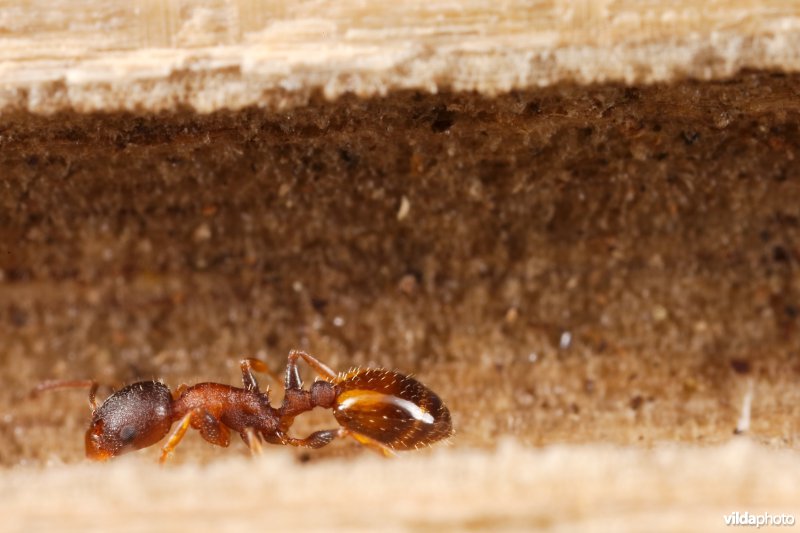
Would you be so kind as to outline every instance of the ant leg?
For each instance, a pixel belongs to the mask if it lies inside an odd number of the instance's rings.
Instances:
[[[88,399],[90,407],[93,413],[97,410],[96,392],[99,386],[98,382],[91,380],[48,380],[40,383],[32,389],[30,394],[35,397],[40,393],[46,391],[64,388],[82,388],[89,387]]]
[[[255,429],[251,427],[247,427],[244,432],[241,433],[242,438],[249,448],[252,456],[261,455],[263,450],[262,445],[262,440],[261,438]]]
[[[279,384],[281,381],[280,377],[269,368],[266,363],[258,359],[252,358],[245,358],[240,361],[240,365],[242,373],[242,378],[245,390],[259,392],[259,386],[252,372],[253,370],[267,374]]]
[[[396,454],[391,448],[376,440],[364,435],[344,428],[339,428],[337,435],[339,437],[344,437],[349,436],[353,438],[361,444],[374,451],[381,454],[385,457],[394,457]]]
[[[212,444],[222,447],[228,447],[230,442],[230,432],[227,427],[222,424],[216,417],[207,411],[203,411],[199,416],[193,416],[191,423],[192,427],[198,430],[203,439]],[[196,409],[195,415],[198,414]]]
[[[348,430],[344,428],[324,430],[315,432],[303,439],[292,438],[286,435],[281,435],[282,443],[300,447],[320,448],[328,444],[335,438],[339,438],[352,437],[361,444],[386,457],[394,457],[396,454],[391,448],[376,440],[359,433]]]
[[[285,379],[285,389],[298,389],[302,388],[302,384],[297,367],[297,362],[300,357],[322,377],[333,380],[337,374],[331,368],[312,356],[302,351],[296,350],[291,350],[288,357]]]
[[[184,436],[192,421],[193,416],[195,416],[196,411],[194,410],[187,413],[181,420],[178,426],[169,438],[166,444],[162,448],[162,453],[158,463],[163,465],[170,454],[180,442]]]
[[[198,409],[194,409],[186,414],[181,420],[178,426],[169,438],[167,442],[162,448],[162,452],[159,462],[164,465],[168,457],[184,437],[186,432],[190,426],[198,430],[203,438],[208,442],[223,447],[228,447],[230,440],[230,432],[220,421],[209,412]]]
[[[339,430],[334,429],[330,430],[325,430],[317,431],[305,438],[301,439],[293,438],[286,435],[281,436],[282,443],[298,447],[307,447],[315,449],[320,448],[330,443],[339,434]]]

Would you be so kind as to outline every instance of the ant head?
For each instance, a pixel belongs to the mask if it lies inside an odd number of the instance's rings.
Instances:
[[[169,389],[159,382],[140,382],[128,386],[111,395],[95,412],[90,426],[85,435],[86,456],[94,460],[105,460],[123,453],[149,446],[157,442],[167,434],[172,422],[172,398]]]
[[[85,438],[85,445],[87,458],[98,461],[104,461],[120,453],[121,451],[104,431],[105,422],[101,419],[94,419],[86,433]]]

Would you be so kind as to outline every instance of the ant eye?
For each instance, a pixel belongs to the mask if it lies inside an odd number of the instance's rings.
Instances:
[[[127,443],[131,442],[134,438],[136,434],[136,428],[132,426],[128,425],[123,427],[120,431],[119,437],[122,442]]]

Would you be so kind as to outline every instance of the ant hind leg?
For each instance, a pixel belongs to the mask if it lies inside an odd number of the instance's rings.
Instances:
[[[296,350],[291,350],[288,357],[288,361],[286,369],[285,384],[285,389],[297,389],[302,388],[302,381],[300,378],[297,366],[297,361],[301,358],[319,375],[327,379],[334,380],[337,375],[331,368],[314,357],[302,351]]]
[[[333,429],[329,430],[323,430],[317,431],[305,438],[299,439],[290,437],[286,435],[282,435],[282,443],[298,447],[306,447],[314,449],[320,448],[328,444],[339,435],[339,430]]]
[[[396,454],[391,448],[380,442],[370,437],[344,428],[339,428],[337,436],[342,437],[350,436],[364,446],[386,457],[394,457]]]
[[[281,443],[299,447],[320,448],[332,442],[334,438],[340,438],[351,437],[363,445],[385,457],[394,457],[396,454],[391,448],[376,440],[359,433],[343,428],[317,431],[305,438],[301,439],[293,438],[283,434]]]

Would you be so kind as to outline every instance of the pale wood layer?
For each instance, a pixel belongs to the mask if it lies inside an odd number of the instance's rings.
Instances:
[[[0,482],[0,511],[5,531],[107,531],[112,523],[114,531],[256,531],[260,530],[337,531],[481,530],[504,531],[726,531],[724,515],[734,512],[789,514],[800,517],[797,477],[800,458],[793,452],[771,450],[743,440],[716,447],[660,447],[650,450],[596,446],[557,446],[534,451],[505,443],[493,452],[443,449],[433,454],[405,455],[392,461],[365,454],[357,460],[336,460],[300,465],[287,454],[271,447],[261,458],[235,457],[202,467],[192,465],[157,467],[152,457],[128,456],[112,463],[54,466],[45,471],[21,468],[5,472]]]
[[[564,81],[645,83],[686,77],[719,78],[744,69],[797,70],[800,65],[800,4],[786,0],[667,1],[639,2],[631,0],[465,1],[428,0],[388,3],[345,0],[336,2],[300,1],[170,1],[140,0],[135,2],[62,0],[29,2],[2,1],[0,9],[0,109],[27,109],[35,112],[117,110],[165,110],[187,105],[201,112],[258,105],[277,108],[304,103],[315,90],[332,99],[350,91],[365,97],[399,89],[477,91],[488,94]]]

